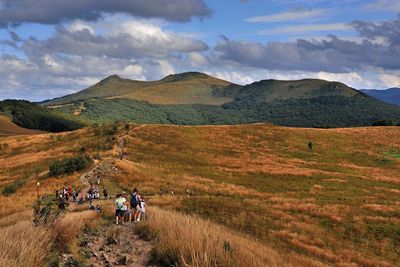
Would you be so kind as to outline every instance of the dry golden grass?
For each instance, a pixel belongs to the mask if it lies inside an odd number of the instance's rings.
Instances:
[[[70,251],[73,243],[77,241],[77,236],[81,231],[84,225],[93,223],[92,219],[96,217],[96,213],[92,211],[86,211],[77,213],[69,213],[57,221],[52,226],[44,227],[34,227],[32,222],[28,220],[22,220],[18,218],[13,225],[0,228],[0,266],[17,267],[24,266],[29,267],[46,266],[50,256],[55,251]]]
[[[123,98],[148,101],[148,102],[156,104],[192,104],[201,103],[215,105],[221,105],[232,100],[230,97],[216,97],[213,93],[213,86],[226,86],[231,83],[211,77],[205,77],[203,78],[198,78],[195,80],[176,81],[171,83],[154,83],[142,88],[134,90],[133,92],[111,98]]]
[[[147,231],[152,235],[157,235],[154,251],[155,255],[154,260],[159,261],[165,264],[172,264],[176,263],[180,266],[206,267],[217,266],[281,266],[322,266],[309,259],[293,254],[286,257],[280,254],[275,250],[247,237],[232,232],[224,227],[212,223],[201,219],[197,217],[187,216],[171,211],[162,210],[156,207],[151,207],[148,211],[148,219],[139,228],[142,233]]]
[[[125,135],[127,159],[123,161],[115,160],[115,165],[119,170],[103,180],[112,195],[136,187],[148,198],[149,204],[198,216],[229,228],[228,232],[241,236],[262,246],[273,247],[278,255],[287,254],[292,258],[298,254],[304,256],[306,260],[294,266],[307,266],[310,258],[316,262],[340,266],[383,266],[397,264],[400,244],[398,236],[400,207],[400,160],[394,156],[400,153],[400,127],[380,127],[330,130],[290,128],[259,124],[255,125],[190,127],[149,125],[138,126]],[[0,171],[0,188],[30,172],[39,164],[42,168],[41,175],[30,174],[26,184],[10,197],[0,195],[0,216],[12,215],[16,211],[30,210],[36,182],[41,181],[43,194],[51,194],[63,184],[80,185],[79,177],[84,171],[57,179],[43,179],[42,175],[51,160],[77,154],[79,147],[86,146],[88,153],[95,153],[94,144],[101,142],[89,128],[75,132],[53,135],[43,135],[1,138],[0,142],[9,144],[8,148],[0,153]],[[14,215],[0,219],[0,226],[9,226],[18,216]],[[115,146],[113,150],[102,152],[102,157],[117,157],[118,151]],[[111,218],[112,209],[104,203],[104,214]],[[307,147],[309,140],[315,144],[311,152]],[[29,214],[21,213],[21,218],[27,218]],[[187,197],[186,190],[192,194]],[[159,195],[160,190],[166,194]]]
[[[52,233],[49,229],[41,228],[34,228],[31,222],[27,221],[19,222],[14,225],[3,228],[0,229],[0,266],[8,266],[12,267],[27,266],[44,266],[51,251],[53,239]]]
[[[395,234],[400,230],[396,223],[399,212],[400,161],[386,153],[400,151],[399,127],[377,128],[331,129],[327,130],[278,127],[258,124],[254,125],[203,127],[155,126],[144,126],[134,130],[127,139],[128,161],[116,162],[122,172],[111,178],[125,188],[137,187],[146,194],[151,195],[150,204],[195,214],[227,226],[236,231],[248,234],[260,240],[263,244],[277,246],[280,251],[295,251],[322,262],[345,266],[384,266],[395,262],[398,255],[398,239]],[[160,189],[176,193],[161,196],[157,194]],[[185,193],[186,188],[193,191],[195,195],[188,197]],[[307,147],[309,140],[315,144],[311,152]]]
[[[17,125],[11,122],[11,120],[8,116],[0,114],[0,138],[1,136],[18,135],[27,135],[44,133],[44,131],[28,129],[20,127]]]

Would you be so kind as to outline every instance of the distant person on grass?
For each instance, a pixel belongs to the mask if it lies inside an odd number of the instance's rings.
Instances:
[[[118,225],[120,221],[122,224],[124,221],[124,209],[126,201],[126,199],[121,195],[123,194],[118,194],[115,203],[116,224]]]

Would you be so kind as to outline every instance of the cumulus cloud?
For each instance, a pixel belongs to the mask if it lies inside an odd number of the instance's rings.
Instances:
[[[197,35],[166,30],[160,22],[136,19],[126,16],[118,20],[114,17],[95,22],[78,20],[56,27],[51,37],[39,39],[34,37],[25,38],[12,31],[6,39],[0,41],[0,46],[8,46],[2,51],[16,51],[15,55],[0,54],[0,98],[16,97],[37,100],[56,97],[80,90],[111,74],[117,74],[129,79],[148,80],[159,79],[167,75],[192,69],[209,73],[218,77],[242,84],[264,79],[290,79],[317,78],[342,81],[356,88],[381,88],[385,86],[398,86],[400,71],[399,19],[380,23],[357,21],[349,25],[360,35],[347,38],[330,35],[324,38],[312,39],[299,39],[289,42],[270,42],[266,44],[231,40],[223,36],[216,47],[210,49]]]
[[[209,65],[210,61],[209,60],[206,56],[201,53],[197,52],[191,52],[189,53],[188,54],[188,59],[192,67],[199,67]]]
[[[265,44],[237,41],[232,41],[225,37],[220,41],[216,48],[219,53],[220,59],[259,68],[285,70],[321,71],[332,72],[349,72],[359,70],[364,70],[370,68],[378,68],[388,70],[395,70],[400,69],[400,33],[398,30],[400,27],[400,19],[380,23],[355,21],[351,25],[362,38],[362,42],[356,42],[342,39],[331,34],[328,39],[318,41],[299,39],[294,42],[288,42],[284,43],[272,42]],[[386,41],[384,43],[374,42],[378,38],[382,38]]]
[[[5,26],[10,26],[28,22],[47,24],[57,24],[67,20],[80,19],[88,21],[94,21],[106,14],[124,13],[136,16],[148,18],[162,18],[171,21],[183,22],[191,20],[192,17],[198,17],[203,18],[208,16],[212,13],[203,0],[145,0],[92,0],[74,1],[72,5],[70,0],[37,0],[33,1],[29,0],[0,0],[0,25]]]
[[[117,26],[107,33],[101,35],[95,33],[93,28],[89,26],[80,24],[74,24],[68,29],[62,26],[58,26],[54,34],[49,39],[41,40],[32,37],[25,41],[22,46],[25,53],[31,56],[59,53],[71,55],[79,55],[104,56],[114,58],[136,58],[151,57],[158,58],[165,57],[174,53],[184,53],[207,50],[208,46],[202,41],[184,37],[172,32],[165,31],[157,26],[145,23],[134,21],[129,21]]]
[[[316,72],[298,71],[287,71],[283,72],[274,70],[269,70],[254,68],[246,68],[238,66],[240,67],[223,69],[206,72],[211,75],[238,84],[249,84],[257,81],[266,79],[287,80],[296,80],[310,78],[321,79],[331,81],[340,81],[354,88],[382,88],[382,86],[390,87],[397,83],[393,83],[395,74],[389,76],[385,74],[371,79],[371,73],[359,73],[355,72],[343,73]],[[384,76],[387,79],[385,83],[382,82]]]
[[[188,58],[200,64],[202,52],[208,50],[208,46],[204,42],[191,38],[187,35],[165,30],[159,25],[133,19],[128,20],[96,23],[87,23],[81,20],[76,20],[66,26],[57,26],[52,36],[44,39],[39,39],[32,37],[25,39],[10,31],[10,40],[0,40],[0,46],[11,47],[24,57],[2,54],[0,61],[0,85],[2,98],[12,97],[25,98],[29,95],[31,99],[36,100],[63,95],[82,89],[109,75],[117,74],[130,79],[147,80],[159,79],[169,74],[176,72],[174,65],[189,65]]]

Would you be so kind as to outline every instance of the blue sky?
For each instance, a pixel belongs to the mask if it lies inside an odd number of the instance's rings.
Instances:
[[[57,4],[49,6],[47,0],[30,1],[26,0],[0,0],[0,99],[13,98],[22,98],[36,101],[59,96],[80,90],[114,73],[126,78],[145,80],[159,79],[169,74],[192,70],[201,71],[234,82],[243,84],[263,79],[291,79],[316,78],[341,81],[356,88],[378,88],[400,87],[400,2],[396,0],[339,0],[335,1],[317,0],[241,0],[149,0],[144,2],[140,0],[89,0],[72,4],[66,0],[54,0]]]

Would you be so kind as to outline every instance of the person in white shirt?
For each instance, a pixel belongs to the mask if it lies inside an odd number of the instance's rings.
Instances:
[[[116,223],[118,226],[119,222],[119,220],[122,224],[124,221],[124,212],[126,200],[122,195],[123,194],[119,194],[118,193],[117,198],[115,201],[115,209]]]
[[[140,217],[142,220],[145,220],[146,216],[146,205],[144,197],[141,197],[140,204],[141,208],[141,212]]]

